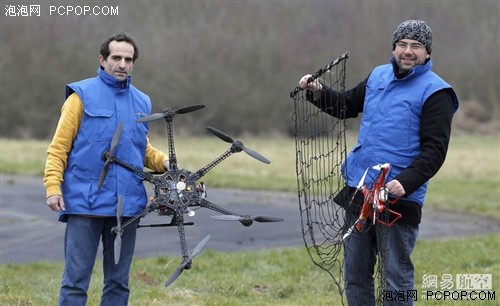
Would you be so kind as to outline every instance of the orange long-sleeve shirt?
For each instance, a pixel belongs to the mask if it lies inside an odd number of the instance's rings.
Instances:
[[[61,115],[51,143],[47,151],[47,156],[43,182],[46,189],[46,196],[57,195],[61,195],[61,185],[63,181],[63,175],[67,165],[67,160],[69,153],[72,148],[72,144],[78,132],[83,114],[83,106],[82,102],[77,94],[73,92],[67,99],[63,105],[61,111]],[[145,166],[153,170],[160,172],[165,171],[164,162],[168,160],[168,156],[162,152],[153,147],[147,136],[147,143],[145,155]]]

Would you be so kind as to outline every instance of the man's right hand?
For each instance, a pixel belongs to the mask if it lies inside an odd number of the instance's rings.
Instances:
[[[65,210],[65,206],[63,198],[61,195],[52,195],[47,198],[46,203],[49,208],[56,212],[62,210],[64,211]]]
[[[322,90],[323,88],[322,84],[317,80],[315,80],[311,82],[308,83],[309,79],[313,76],[310,74],[306,74],[300,79],[299,84],[299,88],[308,90],[313,91],[313,92]]]

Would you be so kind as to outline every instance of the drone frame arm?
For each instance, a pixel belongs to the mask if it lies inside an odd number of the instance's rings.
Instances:
[[[235,213],[229,210],[223,208],[211,202],[204,199],[200,199],[202,200],[196,204],[200,206],[211,210],[225,215],[232,215],[236,216],[245,217],[244,215],[241,215],[237,213]]]
[[[183,262],[185,259],[186,261],[189,256],[187,248],[186,237],[185,238],[184,217],[182,213],[182,212],[175,210],[174,216],[172,218],[172,222],[176,221],[175,222],[177,225],[181,249],[182,256],[183,258]]]
[[[176,155],[174,141],[174,135],[173,130],[172,117],[170,116],[165,118],[166,123],[167,127],[168,149],[169,151],[169,167],[171,171],[177,171],[178,168]]]
[[[132,217],[122,224],[121,228],[121,232],[122,232],[131,224],[135,221],[144,217],[150,213],[154,211],[158,208],[158,205],[155,203],[153,202],[147,206],[138,214],[133,217]],[[115,234],[118,234],[116,231]]]
[[[214,160],[200,169],[194,173],[191,177],[192,180],[196,181],[205,175],[210,171],[216,166],[233,154],[239,152],[232,147],[229,149]]]
[[[106,152],[105,155],[108,158],[113,162],[141,177],[142,180],[145,180],[152,183],[154,182],[154,177],[153,175],[131,165],[121,160],[117,157],[109,152]]]

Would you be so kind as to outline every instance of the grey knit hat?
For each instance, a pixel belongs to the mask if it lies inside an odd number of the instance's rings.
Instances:
[[[420,20],[408,20],[401,23],[396,29],[393,34],[392,44],[393,46],[393,51],[395,48],[395,44],[402,39],[411,39],[416,40],[423,44],[426,49],[428,54],[430,54],[432,50],[432,33],[431,29],[424,21]]]

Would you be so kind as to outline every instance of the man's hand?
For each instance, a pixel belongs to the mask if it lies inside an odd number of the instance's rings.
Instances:
[[[63,198],[61,195],[52,195],[47,198],[46,203],[50,209],[51,209],[56,212],[62,210],[64,211],[65,210],[65,206]]]
[[[300,79],[299,84],[299,88],[308,90],[313,91],[313,92],[322,90],[323,88],[322,84],[317,80],[315,80],[312,82],[308,83],[308,81],[311,77],[313,75],[309,74],[306,74]]]
[[[391,180],[391,181],[387,183],[385,187],[388,189],[388,192],[396,197],[401,197],[406,194],[404,188],[398,180]]]

